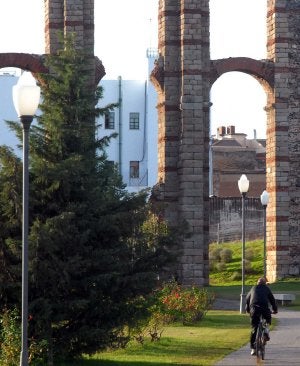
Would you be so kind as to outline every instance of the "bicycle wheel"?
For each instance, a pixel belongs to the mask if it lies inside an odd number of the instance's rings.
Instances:
[[[260,342],[261,342],[260,355],[261,360],[264,360],[265,358],[265,342],[263,334],[262,334]]]
[[[265,354],[265,343],[262,328],[259,324],[258,330],[257,328],[256,341],[256,354],[257,360],[264,360]]]

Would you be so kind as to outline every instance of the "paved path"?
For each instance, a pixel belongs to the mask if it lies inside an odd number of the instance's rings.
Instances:
[[[267,343],[265,359],[261,365],[268,366],[300,366],[300,312],[288,310],[279,307],[279,313],[272,316],[278,319],[277,327],[270,332],[271,340]],[[229,355],[222,360],[215,364],[215,366],[252,366],[256,365],[256,357],[250,355],[250,346],[249,343],[247,345]]]

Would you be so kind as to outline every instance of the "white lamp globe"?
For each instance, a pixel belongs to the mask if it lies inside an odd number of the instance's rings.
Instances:
[[[265,190],[264,190],[261,195],[260,197],[261,201],[261,203],[263,206],[267,206],[269,201],[269,195],[267,191]]]
[[[248,192],[249,188],[249,181],[244,173],[240,178],[238,182],[238,186],[241,194],[246,193]]]
[[[36,81],[30,72],[23,72],[18,81],[16,85],[13,86],[13,101],[18,117],[25,116],[34,116],[38,107],[39,102],[40,98],[40,87],[36,85]]]

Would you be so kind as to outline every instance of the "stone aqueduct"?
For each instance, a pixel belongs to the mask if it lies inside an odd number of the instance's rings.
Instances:
[[[267,95],[267,148],[266,187],[270,195],[270,201],[267,210],[267,276],[271,282],[290,275],[299,275],[300,267],[300,0],[267,0],[267,60],[256,60],[242,57],[216,60],[210,60],[209,21],[209,0],[159,0],[158,18],[159,34],[158,40],[159,58],[150,77],[158,93],[158,118],[159,122],[158,153],[158,182],[154,190],[154,197],[166,203],[166,217],[175,224],[184,219],[188,222],[191,234],[183,243],[183,251],[179,276],[185,284],[207,285],[208,278],[208,171],[210,87],[223,73],[237,71],[249,74],[260,83]],[[57,31],[76,32],[78,46],[88,49],[89,59],[86,65],[91,87],[98,83],[105,74],[101,61],[94,55],[94,0],[45,0],[45,53],[55,53],[58,46]],[[37,73],[46,70],[43,61],[43,55],[10,53],[0,55],[0,67],[17,67]]]

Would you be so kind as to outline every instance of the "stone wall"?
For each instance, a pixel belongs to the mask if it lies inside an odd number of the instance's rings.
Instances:
[[[241,239],[242,235],[241,229],[242,221],[242,199],[239,197],[211,197],[210,200],[209,230],[210,236],[210,242],[220,242],[218,243],[242,240]],[[245,237],[246,241],[261,238],[263,238],[263,209],[259,198],[246,197],[245,204]]]

